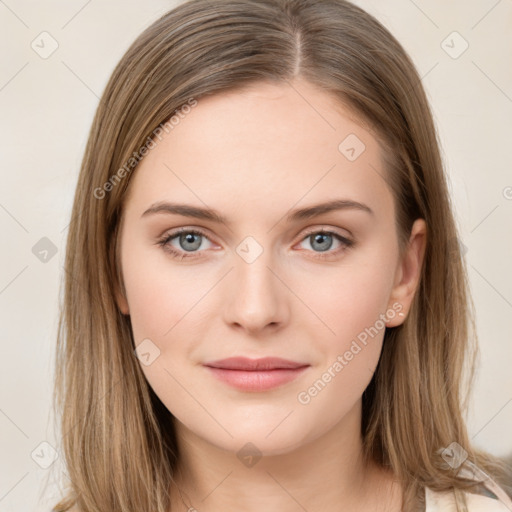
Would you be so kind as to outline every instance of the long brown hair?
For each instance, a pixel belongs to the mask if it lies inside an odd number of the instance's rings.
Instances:
[[[479,467],[501,480],[505,471],[497,459],[471,448],[463,416],[476,352],[474,314],[434,124],[420,77],[402,46],[375,18],[345,0],[188,0],[157,20],[135,40],[115,69],[101,98],[91,129],[77,185],[67,243],[63,300],[56,354],[55,410],[61,414],[62,449],[70,480],[70,491],[53,509],[62,512],[74,505],[82,512],[169,512],[169,489],[179,455],[170,414],[148,385],[135,355],[129,317],[122,315],[115,301],[116,292],[124,293],[118,262],[117,234],[127,191],[142,149],[158,136],[157,128],[202,97],[265,81],[285,83],[299,77],[331,94],[376,131],[385,153],[397,213],[396,224],[402,251],[415,218],[425,218],[428,234],[421,280],[405,324],[386,330],[381,357],[373,379],[363,395],[362,428],[365,456],[392,470],[403,486],[405,510],[417,508],[425,485],[434,490],[454,490],[464,508],[463,490],[471,486],[439,453],[455,441]]]

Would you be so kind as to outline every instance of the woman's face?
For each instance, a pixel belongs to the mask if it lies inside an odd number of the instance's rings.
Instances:
[[[226,93],[199,100],[197,105],[147,153],[134,174],[121,225],[121,263],[126,295],[118,297],[119,306],[130,318],[141,366],[151,387],[176,419],[177,431],[191,434],[221,448],[236,452],[249,441],[265,454],[284,453],[313,440],[360,414],[360,400],[378,364],[385,328],[402,324],[414,294],[421,263],[424,225],[420,219],[414,225],[407,256],[399,258],[393,197],[383,177],[386,173],[377,140],[328,95],[303,81],[288,85],[258,84],[246,91]],[[227,369],[228,362],[215,370],[208,364],[231,357],[285,359],[295,364],[296,370],[274,362],[257,371]]]

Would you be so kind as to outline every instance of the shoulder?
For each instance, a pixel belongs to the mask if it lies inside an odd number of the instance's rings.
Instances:
[[[437,492],[427,488],[425,489],[426,507],[426,512],[456,512],[454,496],[452,492]],[[505,504],[498,500],[490,497],[465,492],[468,508],[468,512],[510,512],[510,510]]]

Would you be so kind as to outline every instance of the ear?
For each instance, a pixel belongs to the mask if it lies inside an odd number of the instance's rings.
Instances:
[[[394,327],[402,324],[406,317],[409,310],[419,283],[426,245],[427,237],[426,222],[422,219],[416,219],[412,227],[408,245],[404,254],[398,263],[395,274],[395,282],[389,299],[388,310],[389,308],[400,312],[386,322],[386,327]],[[396,309],[397,302],[402,305],[402,309]]]

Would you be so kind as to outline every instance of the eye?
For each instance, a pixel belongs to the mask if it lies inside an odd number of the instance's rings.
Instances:
[[[355,242],[333,231],[329,231],[321,229],[319,230],[311,231],[302,239],[301,243],[308,241],[314,252],[316,253],[314,257],[322,259],[323,258],[330,258],[336,256],[345,250],[353,246]],[[332,251],[330,250],[332,247],[334,242],[338,242],[338,248]]]
[[[166,233],[157,243],[174,258],[182,260],[192,258],[200,257],[200,249],[205,249],[203,242],[209,239],[205,233],[198,229],[186,228],[181,228],[170,233]],[[355,242],[335,232],[322,229],[311,230],[302,240],[301,243],[308,241],[313,249],[316,258],[323,259],[336,257],[342,252],[353,246]],[[335,242],[339,245],[335,250],[330,250]]]
[[[197,257],[195,253],[203,246],[203,240],[209,240],[207,236],[202,231],[195,229],[180,228],[179,230],[167,234],[157,243],[161,246],[175,258],[184,259]],[[176,240],[176,245],[171,243]]]

